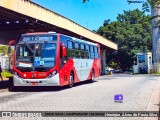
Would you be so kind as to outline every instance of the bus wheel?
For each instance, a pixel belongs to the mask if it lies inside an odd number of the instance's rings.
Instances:
[[[95,78],[94,71],[93,69],[92,72],[91,81],[90,79],[91,83],[93,83],[95,79],[93,78]]]
[[[69,86],[71,89],[74,85],[74,75],[72,71],[70,74],[69,85]]]
[[[15,88],[13,84],[13,78],[9,78],[9,84],[8,91],[12,92],[13,90],[14,92]]]
[[[17,91],[17,87],[14,86],[10,86],[8,89],[9,92],[13,92]]]

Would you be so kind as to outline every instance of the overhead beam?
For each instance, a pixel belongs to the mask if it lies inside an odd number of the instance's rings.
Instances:
[[[57,27],[60,28],[64,29],[73,33],[81,36],[84,38],[86,38],[95,42],[97,42],[103,45],[116,50],[118,49],[116,44],[109,40],[108,40],[101,36],[97,34],[96,34],[89,30],[72,21],[67,18],[60,15],[37,4],[29,1],[27,0],[0,0],[0,7],[19,13],[19,14],[27,16],[37,20],[39,20]]]

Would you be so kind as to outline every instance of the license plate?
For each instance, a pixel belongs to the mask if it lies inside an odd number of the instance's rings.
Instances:
[[[37,82],[36,82],[29,83],[33,86],[37,86],[39,84]]]

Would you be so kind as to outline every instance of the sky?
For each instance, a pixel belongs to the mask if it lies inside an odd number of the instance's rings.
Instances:
[[[142,8],[142,4],[140,3],[128,4],[127,0],[89,0],[89,2],[82,3],[82,0],[31,0],[34,2],[63,16],[77,23],[82,26],[86,27],[88,29],[92,30],[96,30],[101,26],[102,26],[105,19],[110,19],[111,21],[115,21],[118,14],[124,13],[122,12],[125,10],[132,10],[138,8],[141,10]]]

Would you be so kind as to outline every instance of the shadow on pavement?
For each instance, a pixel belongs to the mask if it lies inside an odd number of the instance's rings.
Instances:
[[[9,84],[9,80],[4,80],[3,83],[1,79],[0,82],[0,89],[7,89],[9,86],[8,82]]]
[[[53,91],[51,92],[58,91],[59,91],[67,89],[73,89],[68,87],[70,86],[50,86],[52,87],[44,86],[28,86],[26,87],[14,87],[16,88],[12,91],[15,92],[48,92]],[[8,89],[9,87],[9,80],[5,80],[4,82],[0,81],[0,89]],[[76,87],[77,87],[82,85],[93,84],[88,81],[82,81],[84,82],[77,83],[73,86]],[[95,82],[97,82],[96,80]]]
[[[98,80],[107,80],[118,79],[116,78],[111,77],[107,78],[98,78]]]

